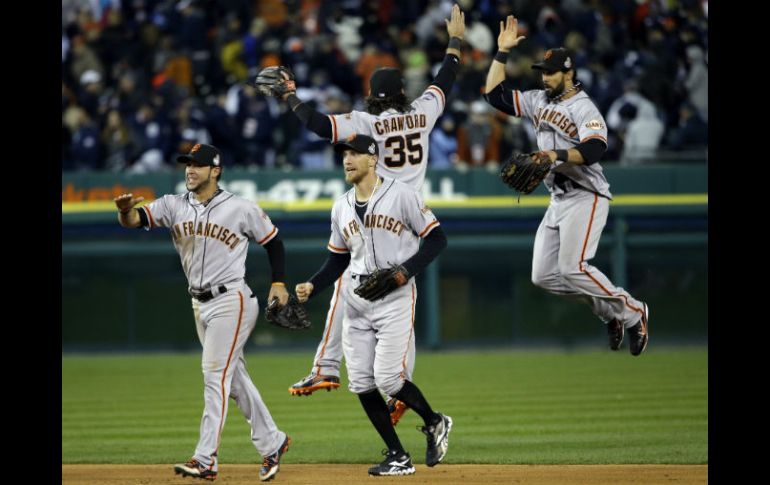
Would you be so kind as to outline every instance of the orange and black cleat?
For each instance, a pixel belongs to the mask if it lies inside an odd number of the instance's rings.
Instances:
[[[310,374],[310,375],[291,386],[288,390],[291,395],[296,395],[300,396],[305,395],[309,395],[318,390],[325,389],[328,391],[339,388],[340,384],[339,377],[333,376],[318,375]]]

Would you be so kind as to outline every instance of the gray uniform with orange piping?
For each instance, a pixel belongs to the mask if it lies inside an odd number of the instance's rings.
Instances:
[[[615,318],[628,329],[645,316],[644,304],[630,295],[625,289],[616,286],[600,271],[588,263],[595,255],[602,231],[605,225],[612,196],[600,163],[578,165],[557,161],[544,182],[551,194],[550,204],[537,231],[533,250],[532,282],[554,294],[577,297],[587,302],[597,316],[606,323]],[[607,128],[603,117],[588,95],[582,91],[567,99],[554,102],[549,99],[544,90],[512,91],[512,115],[531,119],[535,126],[539,150],[565,150],[594,138],[607,142]]]
[[[243,348],[256,323],[259,310],[257,299],[245,281],[245,264],[250,239],[263,246],[276,236],[278,231],[266,213],[255,203],[225,191],[219,191],[204,205],[189,193],[164,196],[138,209],[146,214],[147,228],[164,227],[169,229],[188,281],[198,336],[203,348],[202,365],[204,380],[204,409],[200,429],[200,438],[193,458],[216,472],[218,464],[217,454],[228,409],[229,398],[233,398],[250,424],[252,442],[262,457],[272,455],[281,447],[287,435],[278,429],[246,369]]]
[[[348,268],[343,275],[342,289],[345,293],[344,320],[342,342],[347,366],[350,390],[358,394],[370,391],[376,387],[388,395],[393,395],[401,389],[407,376],[408,349],[413,348],[414,334],[414,316],[417,293],[414,276],[406,283],[376,302],[367,301],[354,293],[354,289],[370,274],[378,268],[386,268],[403,263],[416,253],[420,245],[419,241],[440,224],[417,192],[407,184],[391,179],[385,178],[368,203],[363,219],[356,214],[354,188],[335,201],[332,211],[329,250],[338,253],[350,252],[351,258]]]

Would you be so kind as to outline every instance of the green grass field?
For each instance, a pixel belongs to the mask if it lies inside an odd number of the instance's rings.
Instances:
[[[708,353],[705,347],[655,348],[653,341],[646,354],[636,359],[626,351],[577,351],[573,352],[525,350],[430,353],[418,352],[415,380],[435,409],[450,415],[455,420],[445,463],[546,464],[704,464],[708,462]],[[188,459],[196,445],[202,406],[202,380],[198,354],[62,356],[62,463],[170,463]],[[286,463],[375,463],[383,446],[354,395],[343,388],[299,398],[288,395],[287,387],[307,373],[313,352],[247,354],[248,369],[279,426],[295,440]],[[232,400],[219,454],[222,463],[255,463],[259,458],[249,440],[249,428]],[[424,463],[424,436],[414,428],[423,423],[411,410],[396,428],[406,449],[411,451],[416,463]]]

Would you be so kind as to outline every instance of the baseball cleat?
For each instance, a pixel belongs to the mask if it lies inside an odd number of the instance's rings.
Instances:
[[[202,464],[194,458],[183,464],[176,464],[174,467],[175,474],[180,474],[184,477],[190,476],[190,477],[203,479],[212,481],[216,479],[217,475],[217,471],[212,470],[207,466]]]
[[[325,389],[329,392],[330,390],[340,388],[339,377],[333,376],[316,375],[310,374],[310,375],[294,384],[288,390],[291,395],[309,395],[318,390]]]
[[[448,436],[453,424],[451,417],[438,413],[441,419],[438,423],[430,426],[425,426],[419,429],[427,436],[426,461],[427,467],[433,467],[442,461],[448,449]]]
[[[624,334],[624,327],[622,323],[614,318],[607,323],[607,331],[609,339],[609,346],[611,350],[615,351],[619,350],[623,340]]]
[[[395,398],[390,398],[387,402],[388,410],[390,414],[391,422],[393,426],[396,426],[403,415],[409,408],[406,404],[399,400]]]
[[[283,454],[287,452],[291,443],[291,438],[287,435],[281,447],[273,454],[263,458],[263,462],[259,472],[260,481],[270,481],[278,473],[280,466],[280,460]]]
[[[637,323],[628,329],[630,353],[634,356],[638,356],[645,350],[649,340],[648,327],[648,320],[649,312],[647,304],[644,302],[644,311],[643,315]]]
[[[415,473],[415,469],[411,461],[410,455],[405,452],[401,452],[394,450],[383,450],[383,454],[385,458],[381,464],[369,468],[368,473],[373,476],[389,476],[410,475]]]

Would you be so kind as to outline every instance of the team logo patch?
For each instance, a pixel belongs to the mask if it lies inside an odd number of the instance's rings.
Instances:
[[[564,68],[566,69],[570,69],[572,66],[572,62],[570,57],[567,57],[565,61],[564,62]]]
[[[425,214],[430,213],[432,212],[430,208],[427,205],[422,208],[421,207],[421,212]]]
[[[368,150],[370,154],[374,154],[375,152],[375,148],[376,148],[374,143],[372,143],[368,148]]]
[[[213,158],[213,165],[215,166],[219,166],[220,164],[220,157],[219,155],[215,155]]]
[[[354,133],[347,137],[346,141],[350,142],[356,138],[356,134]]]
[[[602,122],[598,120],[592,120],[588,122],[587,122],[585,126],[590,129],[599,130],[604,128],[604,126]]]
[[[194,153],[198,151],[200,149],[201,145],[199,144],[195,144],[191,150],[190,153]]]
[[[348,113],[344,115],[344,118],[348,120],[351,120],[352,118],[352,113]]]
[[[544,60],[548,60],[552,55],[553,54],[552,50],[549,49],[544,55]]]

